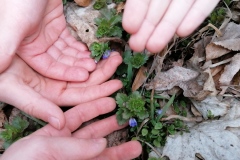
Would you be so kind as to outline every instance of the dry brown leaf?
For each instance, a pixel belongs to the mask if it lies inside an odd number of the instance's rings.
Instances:
[[[203,57],[205,57],[205,49],[208,43],[209,44],[211,40],[211,38],[212,37],[208,36],[206,37],[205,37],[196,43],[194,45],[194,53],[192,57],[190,58],[192,59],[189,59],[188,63],[190,63],[191,67],[196,68],[194,69],[199,68],[199,62],[201,62]]]
[[[4,123],[5,123],[6,120],[6,116],[3,111],[4,110],[0,110],[0,128],[2,128]]]
[[[136,91],[141,85],[142,87],[142,84],[146,81],[147,77],[146,78],[147,74],[147,68],[142,66],[139,70],[136,76],[135,77],[132,87],[132,91]]]
[[[209,112],[210,110],[211,114],[215,117],[218,116],[222,116],[226,114],[227,114],[228,108],[229,108],[229,104],[222,102],[219,100],[214,96],[208,96],[208,97],[201,101],[197,101],[192,99],[189,100],[191,100],[193,104],[199,112],[203,115],[204,119],[208,119]]]
[[[225,66],[224,71],[221,76],[219,80],[220,84],[223,85],[229,85],[231,82],[233,78],[237,73],[240,69],[240,53],[236,54],[236,55],[232,57],[232,60],[230,64]],[[226,89],[226,87],[225,86],[221,87],[222,89],[221,95],[222,93],[223,95]]]
[[[67,3],[64,10],[67,23],[71,26],[71,27],[77,34],[82,42],[86,43],[88,47],[94,42],[98,42],[98,40],[95,36],[95,33],[97,29],[97,27],[94,22],[94,19],[98,17],[100,14],[98,10],[94,10],[92,7],[92,4],[87,7],[83,8],[84,7],[80,7],[73,3]]]
[[[80,6],[85,7],[89,6],[92,1],[93,0],[73,0]]]
[[[215,84],[213,78],[211,74],[211,70],[209,69],[205,70],[204,72],[208,74],[208,78],[205,82],[204,85],[203,90],[208,91],[212,92],[211,93],[210,95],[212,96],[216,96],[218,92],[217,91],[215,87]]]
[[[216,75],[224,69],[224,66],[222,65],[215,67],[211,69],[211,75],[214,76]]]
[[[219,46],[213,43],[211,43],[207,45],[206,50],[206,60],[209,61],[209,60],[217,58],[222,56],[230,52],[230,50],[226,49],[221,46]]]
[[[186,97],[192,98],[196,100],[204,100],[212,91],[206,88],[208,87],[205,87],[209,85],[209,83],[205,83],[209,81],[209,74],[204,72],[202,72],[198,77],[192,80],[187,82],[188,83],[182,83],[178,86],[184,90],[183,95]]]
[[[239,25],[232,22],[230,23],[228,23],[228,24],[224,30],[222,31],[223,35],[222,37],[216,37],[206,48],[206,59],[209,60],[217,58],[230,52],[231,51],[240,51],[240,30],[240,25]]]
[[[119,2],[121,3],[117,4],[116,8],[117,14],[122,12],[125,6],[125,3],[123,2]]]
[[[199,117],[197,116],[202,116],[202,114],[193,106],[195,105],[191,105],[191,112],[192,112],[194,116]]]
[[[209,121],[201,123],[189,129],[189,132],[182,134],[178,133],[174,135],[167,137],[167,141],[165,145],[163,150],[162,157],[167,156],[171,160],[196,160],[196,153],[200,154],[205,160],[240,160],[240,140],[239,136],[240,126],[240,119],[236,119],[232,120],[225,121],[221,120]],[[236,132],[232,132],[233,128]]]
[[[226,98],[222,101],[225,103],[230,105],[228,106],[231,106],[229,110],[225,116],[220,118],[222,120],[232,120],[240,118],[240,101],[234,98]]]
[[[198,72],[192,70],[177,66],[175,66],[175,67],[165,72],[162,72],[154,77],[154,80],[148,84],[146,86],[147,89],[154,89],[157,91],[168,91],[172,89],[172,88],[176,86],[180,87],[183,91],[183,95],[186,97],[193,98],[196,100],[202,100],[210,94],[216,95],[217,92],[215,88],[214,82],[210,74],[210,70],[209,69],[209,73],[202,73],[200,76]]]
[[[187,82],[197,77],[199,74],[198,72],[188,69],[187,69],[183,67],[176,66],[172,68],[165,72],[161,72],[157,74],[154,78],[154,79],[151,83],[146,86],[149,89],[153,89],[153,88],[158,91],[163,91],[172,89],[174,86],[178,86],[182,83]]]

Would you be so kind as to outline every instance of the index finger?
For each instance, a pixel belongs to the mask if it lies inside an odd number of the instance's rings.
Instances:
[[[124,10],[123,19],[122,21],[123,27],[127,32],[131,34],[136,33],[139,29],[148,11],[148,8],[151,0],[127,0]]]

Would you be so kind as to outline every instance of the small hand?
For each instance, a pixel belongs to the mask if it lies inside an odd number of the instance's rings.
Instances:
[[[116,70],[118,66],[122,61],[121,56],[116,52],[112,52],[110,57],[108,59],[100,61],[95,71],[91,73],[88,80],[84,82],[70,82],[51,79],[45,77],[35,71],[26,64],[23,60],[16,56],[14,57],[13,62],[7,70],[0,74],[0,90],[5,92],[0,92],[0,100],[6,103],[10,104],[31,115],[42,119],[47,122],[51,124],[55,127],[59,129],[63,127],[65,122],[63,114],[61,110],[58,106],[72,106],[99,98],[108,96],[115,92],[122,87],[121,81],[117,80],[111,80],[107,81],[113,74]]]
[[[29,0],[17,1],[13,0],[3,1],[0,7],[0,20],[1,18],[0,31],[0,65],[1,63],[0,73],[6,69],[9,66],[14,55],[16,53],[34,69],[43,75],[50,78],[69,81],[84,81],[88,79],[89,73],[95,69],[96,65],[94,61],[90,57],[90,53],[85,45],[77,41],[70,34],[66,27],[66,21],[63,12],[62,0],[34,0],[36,1]]]
[[[117,124],[116,117],[114,116],[95,122],[79,130],[77,130],[81,125],[82,123],[90,120],[99,115],[107,113],[115,109],[115,101],[111,98],[101,98],[96,100],[78,105],[64,113],[66,120],[66,124],[62,130],[57,130],[49,125],[46,126],[27,137],[23,138],[16,142],[11,146],[7,149],[0,159],[21,159],[28,160],[37,159],[41,156],[41,159],[48,160],[52,159],[61,160],[71,159],[72,160],[76,159],[81,160],[89,159],[118,160],[128,160],[135,158],[140,155],[141,151],[141,146],[139,142],[135,141],[128,142],[111,148],[106,148],[106,141],[103,137],[115,131],[124,127]]]
[[[132,49],[136,51],[141,51],[146,49],[153,53],[159,52],[164,48],[174,35],[176,33],[182,37],[186,36],[193,32],[204,20],[217,4],[220,0],[180,0],[182,1],[176,0],[127,0],[125,7],[123,18],[123,26],[125,30],[131,34],[129,42]]]

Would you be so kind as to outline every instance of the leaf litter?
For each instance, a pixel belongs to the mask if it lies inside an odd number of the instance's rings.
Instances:
[[[204,119],[201,123],[196,123],[189,127],[189,133],[184,132],[183,134],[179,133],[174,135],[169,135],[166,143],[164,147],[157,149],[163,157],[167,157],[171,160],[199,159],[222,160],[235,160],[240,159],[240,98],[240,70],[240,28],[239,21],[231,21],[221,28],[221,36],[213,35],[208,34],[210,30],[199,32],[198,40],[192,38],[195,43],[192,45],[194,50],[192,56],[186,61],[184,63],[180,70],[178,66],[174,66],[172,61],[173,66],[169,69],[157,73],[153,79],[145,86],[149,89],[153,89],[156,91],[164,93],[168,92],[175,86],[180,87],[184,96],[189,98],[192,104],[191,107],[192,117],[197,117],[201,115]],[[150,157],[159,157],[154,152],[150,152]],[[235,11],[234,15],[239,15],[239,10]],[[163,63],[167,61],[165,60],[172,57],[169,56],[164,59]],[[173,114],[163,119],[173,116],[177,116]],[[236,1],[237,5],[240,6],[240,2]],[[166,65],[166,62],[161,65]],[[175,46],[180,45],[176,43]]]
[[[193,160],[197,157],[214,160],[221,159],[233,160],[240,159],[240,87],[240,44],[240,35],[239,16],[240,2],[238,1],[231,6],[232,22],[226,20],[223,28],[219,27],[222,36],[217,36],[212,29],[206,29],[206,27],[193,35],[189,36],[191,40],[185,47],[181,47],[181,41],[176,35],[172,42],[162,52],[155,55],[151,65],[147,67],[141,67],[136,76],[132,88],[133,91],[138,89],[142,85],[150,90],[154,90],[158,95],[169,98],[174,94],[178,95],[182,94],[190,100],[191,106],[186,117],[178,117],[175,112],[166,111],[168,116],[161,119],[164,121],[173,118],[181,118],[189,125],[189,131],[182,134],[169,135],[165,146],[156,149],[163,157],[165,156],[172,160],[184,160],[186,159]],[[90,46],[94,42],[98,42],[102,39],[97,39],[95,35],[97,28],[93,20],[100,15],[99,11],[92,9],[92,4],[85,8],[79,7],[73,3],[67,3],[64,10],[68,27],[74,37]],[[124,9],[124,4],[121,4],[119,12]],[[148,78],[151,73],[156,73],[154,77]],[[120,41],[116,38],[111,38],[111,41]],[[178,53],[181,53],[177,59],[174,55]],[[172,105],[168,110],[173,110]],[[204,120],[198,119],[203,116]]]

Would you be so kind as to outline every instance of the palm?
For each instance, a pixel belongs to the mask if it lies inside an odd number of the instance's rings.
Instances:
[[[96,65],[90,57],[90,53],[85,45],[77,41],[70,34],[66,27],[66,22],[63,13],[63,9],[62,0],[53,0],[49,1],[43,0],[39,0],[35,1],[25,0],[24,4],[11,0],[12,6],[19,6],[20,9],[13,10],[13,13],[8,13],[15,15],[14,19],[17,19],[15,23],[19,22],[11,32],[16,33],[17,38],[15,38],[19,40],[16,51],[19,56],[34,69],[38,72],[47,77],[61,80],[74,81],[83,81],[87,79],[89,75],[89,71],[93,71],[95,69]],[[20,31],[16,26],[22,27]],[[25,17],[30,14],[31,17]]]
[[[81,124],[94,118],[101,114],[107,113],[111,111],[115,108],[115,101],[110,98],[106,97],[78,105],[64,113],[66,120],[66,124],[62,130],[57,130],[51,126],[47,125],[29,136],[18,141],[9,147],[5,152],[2,157],[4,159],[16,159],[20,157],[27,160],[30,159],[38,159],[40,156],[42,160],[43,159],[106,159],[104,160],[110,159],[121,160],[132,159],[138,156],[141,152],[141,146],[139,142],[135,141],[128,142],[120,145],[109,148],[105,148],[106,143],[102,143],[100,144],[90,140],[103,137],[115,131],[124,127],[117,124],[116,117],[114,116],[95,122],[87,126],[83,127],[79,130],[77,130],[81,125]]]
[[[36,72],[29,67],[26,63],[16,56],[13,61],[12,65],[3,73],[0,76],[0,89],[6,91],[0,95],[1,101],[5,102],[14,106],[26,112],[31,115],[42,119],[49,122],[49,117],[60,117],[60,126],[64,125],[64,119],[65,118],[61,117],[62,113],[58,106],[73,106],[85,102],[110,95],[122,87],[120,80],[112,80],[104,82],[109,79],[115,71],[118,65],[122,62],[122,58],[118,53],[114,52],[109,58],[98,63],[97,67],[95,71],[91,73],[88,80],[84,82],[69,82],[63,81],[47,78]],[[8,96],[13,95],[15,96]]]

